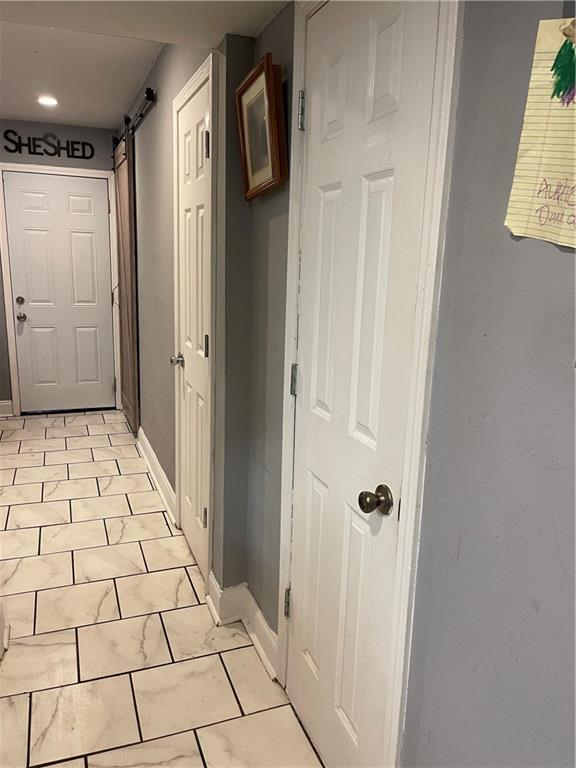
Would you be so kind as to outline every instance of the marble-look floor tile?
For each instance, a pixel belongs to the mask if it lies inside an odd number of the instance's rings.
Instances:
[[[119,614],[113,581],[97,581],[99,582],[81,584],[57,589],[50,589],[39,592],[37,596],[36,629],[38,633],[104,622],[119,618]]]
[[[120,494],[126,494],[153,490],[152,485],[147,474],[136,474],[116,477],[107,477],[97,478],[101,496]]]
[[[163,615],[164,623],[172,651],[176,661],[207,655],[249,645],[251,641],[241,621],[221,626],[216,626],[207,605],[197,605],[197,606],[168,612]]]
[[[34,617],[35,595],[34,591],[20,594],[2,597],[0,600],[6,620],[10,625],[10,639],[15,638],[32,635],[34,631]]]
[[[41,539],[41,554],[71,550],[77,550],[99,546],[107,546],[107,540],[105,528],[102,520],[92,520],[81,522],[76,522],[50,526],[43,529]]]
[[[71,479],[79,478],[112,476],[120,474],[116,461],[111,460],[109,461],[92,461],[69,466],[69,475]]]
[[[164,571],[127,577],[118,579],[116,583],[122,616],[127,617],[195,605],[196,599],[184,569],[173,569],[175,570]]]
[[[94,755],[88,756],[88,768],[203,768],[203,763],[198,748],[194,731],[187,731],[182,733],[145,742],[136,745]]]
[[[76,583],[81,583],[138,574],[147,572],[138,542],[134,542],[82,550],[74,552],[74,570]]]
[[[122,475],[127,475],[141,473],[146,473],[148,469],[146,461],[142,458],[130,458],[126,459],[118,459],[118,466]]]
[[[64,450],[66,447],[65,438],[52,438],[50,439],[40,439],[28,440],[22,443],[20,447],[20,454],[24,454],[44,452],[50,452]]]
[[[40,528],[25,528],[27,529],[6,530],[0,532],[0,560],[6,560],[12,558],[22,558],[24,557],[38,555],[38,547]]]
[[[102,435],[100,436],[74,437],[70,438],[66,438],[66,448],[70,450],[105,447],[111,445],[107,435]]]
[[[97,448],[93,449],[93,457],[95,461],[101,461],[117,459],[140,458],[138,451],[135,445],[127,445],[123,446],[113,446],[106,448]]]
[[[0,431],[7,430],[24,429],[24,418],[14,417],[13,418],[0,421],[0,426],[1,424]]]
[[[186,568],[187,571],[192,582],[193,587],[199,602],[204,604],[206,601],[206,593],[205,582],[198,566],[194,565]]]
[[[60,416],[44,416],[40,415],[38,416],[26,416],[25,421],[25,429],[32,429],[46,427],[64,427],[64,417]]]
[[[2,443],[0,440],[0,456],[3,456],[7,454],[17,454],[19,450],[20,442],[14,442]]]
[[[121,423],[126,422],[126,417],[124,413],[120,412],[112,412],[103,414],[104,422],[109,424],[114,423]]]
[[[87,479],[65,480],[54,482],[49,482],[44,485],[44,501],[53,500],[76,499],[98,496],[98,491],[96,479],[92,478]]]
[[[281,768],[321,768],[321,765],[290,706],[284,706],[203,728],[197,732],[206,764],[208,768]]]
[[[176,527],[175,522],[171,518],[170,513],[166,510],[165,515],[167,524],[171,532],[172,536],[176,537],[179,536],[183,536],[183,532],[182,529]]]
[[[148,570],[153,571],[188,565],[194,565],[196,562],[184,536],[182,536],[148,540],[142,542],[142,547]]]
[[[165,510],[165,506],[161,499],[160,494],[156,491],[143,491],[145,492],[131,493],[128,494],[128,500],[133,513],[134,514],[145,514],[151,512],[159,512]]]
[[[87,426],[69,426],[67,427],[63,427],[47,428],[46,433],[46,439],[55,438],[67,438],[87,436],[89,434]]]
[[[222,654],[223,661],[244,711],[247,714],[288,703],[288,698],[283,688],[269,676],[255,648],[252,646],[230,651]]]
[[[57,451],[45,454],[45,465],[60,464],[73,464],[87,462],[92,460],[92,452],[89,448]]]
[[[26,766],[27,756],[29,695],[20,695],[0,699],[0,765],[4,768],[22,768]]]
[[[0,468],[7,469],[22,467],[41,467],[43,464],[43,453],[31,453],[29,454],[6,454],[0,455]]]
[[[0,696],[13,695],[78,682],[77,673],[76,639],[74,629],[17,639],[12,639],[0,665]]]
[[[113,434],[109,435],[111,445],[116,446],[131,445],[136,444],[136,439],[130,431],[126,433],[118,434]]]
[[[34,557],[28,557],[12,560],[0,561],[0,595],[7,595],[36,590],[46,589],[72,584],[72,562],[70,553],[58,553],[49,555],[42,555]]]
[[[144,739],[150,739],[186,730],[240,715],[240,711],[220,660],[219,656],[212,656],[132,673],[133,682],[140,722]]]
[[[30,762],[31,766],[134,743],[139,741],[139,736],[129,676],[120,676],[107,679],[82,683],[32,694],[32,709],[30,743]]]
[[[53,763],[50,764],[50,768],[85,768],[84,758],[79,758],[77,759],[63,762]]]
[[[72,521],[77,521],[93,519],[99,519],[107,517],[114,517],[129,516],[131,512],[125,495],[116,495],[114,496],[85,498],[71,501],[72,515]]]
[[[127,433],[129,431],[127,423],[121,422],[123,423],[117,423],[98,425],[91,425],[87,427],[89,435],[107,435]]]
[[[76,414],[65,417],[66,426],[84,426],[104,423],[103,416],[100,414]]]
[[[98,625],[80,628],[78,634],[81,679],[85,680],[167,664],[172,662],[160,619],[157,613],[145,616],[130,618]]]
[[[42,500],[42,483],[35,483],[33,484],[25,484],[16,486],[0,487],[0,505],[14,505],[38,502]]]
[[[16,470],[14,469],[0,469],[0,486],[9,486],[13,484]]]
[[[20,468],[16,470],[15,484],[36,483],[63,480],[67,479],[67,465],[51,465],[51,466]]]
[[[27,429],[13,429],[2,430],[1,441],[6,442],[22,441],[40,439],[44,438],[46,430],[42,427],[35,428],[31,427]]]
[[[70,504],[68,500],[63,501],[43,502],[13,506],[10,510],[7,525],[8,529],[28,528],[38,526],[46,526],[50,525],[70,522]]]
[[[133,515],[125,517],[108,518],[105,522],[108,533],[109,542],[112,544],[158,538],[163,537],[168,537],[171,535],[162,513],[151,513],[146,515]]]

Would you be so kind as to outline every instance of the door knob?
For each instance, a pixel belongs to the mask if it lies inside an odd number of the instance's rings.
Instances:
[[[20,322],[24,322],[27,320],[27,316],[26,313],[20,312],[16,315],[18,321]]]
[[[180,365],[184,368],[184,358],[182,354],[183,353],[178,353],[178,355],[174,356],[174,355],[170,357],[170,359],[171,365],[175,366]]]
[[[25,298],[22,296],[17,296],[15,300],[18,305],[21,305],[25,303]]]
[[[382,515],[386,516],[390,515],[394,502],[392,493],[388,485],[382,484],[377,486],[375,492],[365,491],[361,492],[358,497],[358,503],[361,511],[368,515],[377,510]]]

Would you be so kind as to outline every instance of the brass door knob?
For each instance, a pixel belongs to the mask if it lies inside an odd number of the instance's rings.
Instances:
[[[362,513],[369,514],[377,510],[382,516],[390,516],[394,503],[393,496],[389,486],[382,484],[377,486],[375,492],[363,491],[358,495],[358,504]]]

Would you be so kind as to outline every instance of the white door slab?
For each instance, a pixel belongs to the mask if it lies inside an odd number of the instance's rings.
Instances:
[[[400,511],[401,488],[412,366],[425,186],[431,118],[439,3],[333,3],[327,4],[308,21],[306,53],[306,140],[302,208],[302,239],[293,511],[293,535],[287,691],[327,766],[384,766],[384,737],[394,665],[390,645]],[[390,487],[395,503],[389,516],[361,512],[357,496],[384,483]]]
[[[4,172],[6,211],[21,403],[21,411],[41,411],[114,407],[115,403],[114,384],[114,360],[111,291],[111,275],[107,181],[103,179],[21,172]]]
[[[208,575],[209,532],[208,523],[211,493],[211,451],[212,409],[210,340],[211,336],[212,250],[211,160],[208,156],[206,134],[209,129],[211,116],[211,68],[209,59],[174,102],[175,180],[175,204],[177,220],[177,256],[176,275],[177,311],[177,350],[182,356],[182,363],[176,366],[177,479],[176,490],[179,522],[205,579]]]

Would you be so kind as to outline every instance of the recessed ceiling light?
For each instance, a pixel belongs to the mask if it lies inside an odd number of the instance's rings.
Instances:
[[[58,102],[56,98],[50,95],[46,94],[47,95],[42,95],[38,97],[38,103],[46,107],[53,107],[57,106]]]

